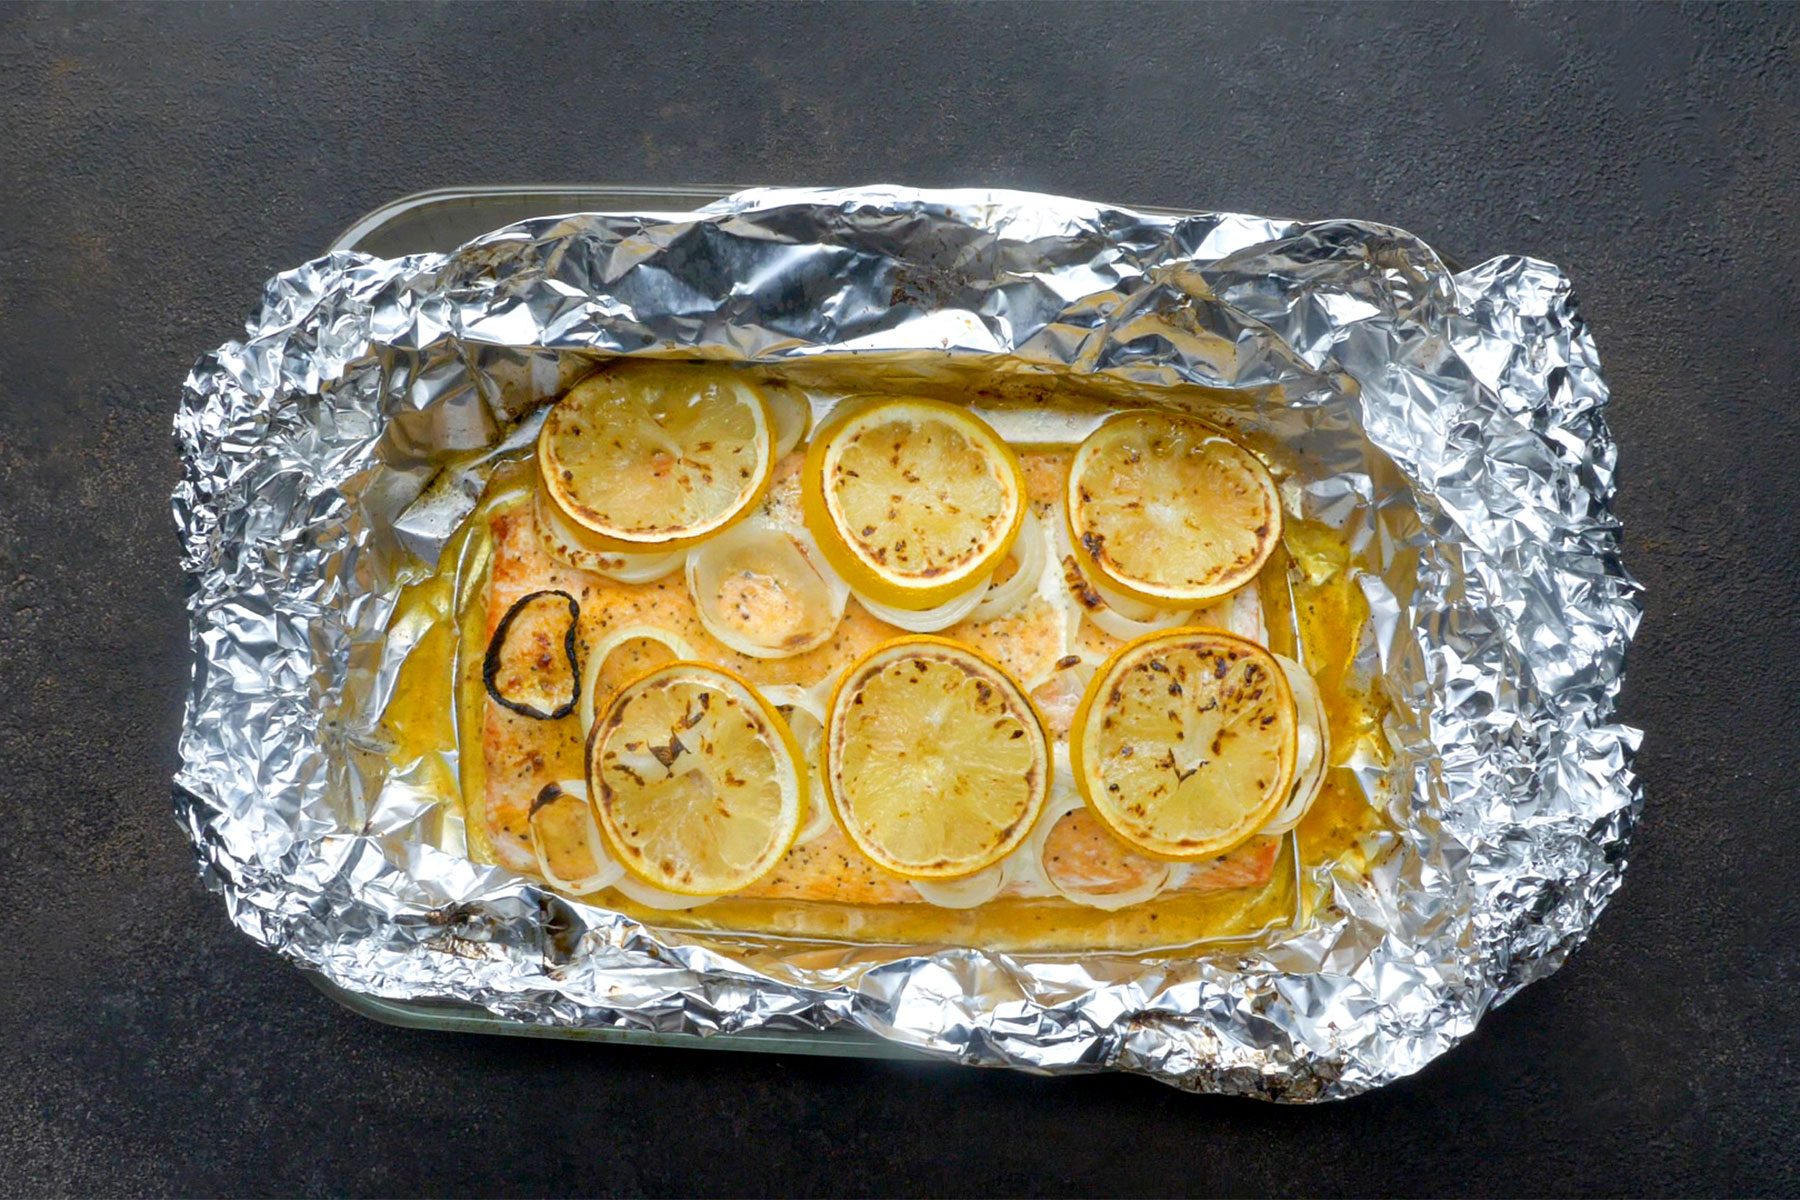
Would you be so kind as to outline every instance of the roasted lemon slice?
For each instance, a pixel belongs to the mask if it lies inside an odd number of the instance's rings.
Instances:
[[[828,708],[824,755],[827,789],[842,828],[876,865],[915,881],[968,877],[1000,861],[1027,837],[1045,802],[1050,778],[1049,748],[1042,724],[1020,687],[994,662],[957,643],[931,636],[900,638],[875,647],[843,672]]]
[[[1074,780],[1093,813],[1124,841],[1164,859],[1193,860],[1221,854],[1260,829],[1289,796],[1297,760],[1297,710],[1285,671],[1270,652],[1251,642],[1220,630],[1185,628],[1146,636],[1122,647],[1097,672],[1074,718],[1070,744]]]
[[[587,777],[600,830],[610,855],[634,876],[655,888],[685,896],[723,895],[743,889],[773,869],[793,842],[805,819],[806,774],[790,733],[771,705],[740,677],[714,666],[680,660],[655,669],[620,688],[589,737]]]
[[[748,511],[768,486],[774,463],[773,424],[766,396],[739,373],[716,366],[652,363],[622,365],[578,383],[548,413],[538,439],[539,466],[546,499],[589,548],[619,552],[666,551],[690,545],[714,533]]]
[[[1138,601],[1163,608],[1189,608],[1232,591],[1253,579],[1281,537],[1280,495],[1267,469],[1251,452],[1202,421],[1173,414],[1142,411],[1122,414],[1106,421],[1082,443],[1070,462],[1065,504],[1071,541],[1108,584]]]
[[[810,443],[802,476],[802,503],[806,522],[828,560],[852,588],[880,604],[911,610],[929,609],[986,584],[1008,552],[1025,516],[1026,486],[1015,454],[984,421],[960,406],[923,399],[897,398],[864,404],[831,421]]]

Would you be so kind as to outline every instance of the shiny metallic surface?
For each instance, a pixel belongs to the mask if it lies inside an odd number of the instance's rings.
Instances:
[[[190,573],[196,675],[181,739],[178,811],[238,927],[345,989],[383,998],[457,998],[523,1022],[706,1033],[855,1025],[898,1043],[967,1062],[1048,1071],[1131,1069],[1185,1088],[1297,1101],[1347,1096],[1416,1070],[1469,1033],[1486,1010],[1562,964],[1617,888],[1641,795],[1630,770],[1638,734],[1610,720],[1641,601],[1619,558],[1605,384],[1566,277],[1540,260],[1501,257],[1457,273],[1408,233],[1353,221],[1304,224],[1233,215],[1163,216],[1026,193],[879,189],[744,192],[694,214],[582,215],[525,221],[446,254],[383,260],[339,252],[272,279],[245,333],[195,366],[176,424],[186,469],[173,503]],[[1253,946],[1178,959],[1099,955],[1077,961],[860,946],[795,964],[777,943],[669,936],[462,857],[457,829],[432,803],[384,780],[377,717],[406,635],[386,630],[397,589],[442,542],[479,494],[484,450],[529,436],[525,419],[595,352],[788,362],[852,352],[920,377],[965,369],[1091,377],[1141,392],[1190,382],[1231,390],[1237,419],[1299,448],[1312,466],[1289,505],[1354,530],[1372,616],[1362,662],[1395,702],[1394,763],[1357,765],[1400,833],[1373,869],[1327,876],[1330,902],[1310,923]]]

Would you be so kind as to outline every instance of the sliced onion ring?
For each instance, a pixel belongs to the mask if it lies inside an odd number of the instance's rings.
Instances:
[[[1011,613],[1035,593],[1040,583],[1049,552],[1045,535],[1033,507],[1028,503],[1019,532],[1009,552],[1009,559],[1017,564],[1015,571],[1003,582],[989,584],[980,603],[969,613],[969,619],[975,621],[989,621]]]
[[[533,489],[534,516],[541,544],[550,556],[563,564],[627,584],[652,583],[680,567],[687,557],[687,550],[645,553],[624,553],[595,550],[583,544],[579,537],[544,498],[544,489],[540,486]]]
[[[855,593],[858,602],[875,618],[909,632],[921,633],[934,632],[958,623],[970,614],[984,600],[988,584],[984,581],[968,591],[929,609],[911,610],[893,607],[872,600],[859,593]]]
[[[1189,623],[1192,613],[1188,610],[1159,610],[1157,615],[1147,620],[1134,619],[1123,614],[1109,603],[1104,607],[1084,611],[1084,617],[1109,636],[1126,642],[1147,634],[1177,627]]]
[[[1159,864],[1163,869],[1137,888],[1119,892],[1093,893],[1063,887],[1058,884],[1043,861],[1050,835],[1062,818],[1086,805],[1072,787],[1057,787],[1053,791],[1044,811],[1027,844],[1038,865],[1042,879],[1051,890],[1070,902],[1104,911],[1114,911],[1151,900],[1177,881],[1171,864]]]
[[[579,719],[584,730],[592,728],[596,715],[599,672],[612,652],[627,642],[639,639],[657,642],[670,650],[673,659],[694,660],[698,657],[693,647],[679,636],[650,625],[633,625],[612,630],[589,651],[583,666],[581,694],[578,703]]]
[[[787,384],[765,383],[763,388],[773,420],[774,456],[778,460],[795,450],[813,422],[810,406],[804,394]]]
[[[1261,596],[1253,581],[1230,595],[1229,630],[1264,646],[1268,646],[1269,634]]]
[[[825,719],[825,702],[816,689],[790,684],[765,685],[759,689],[769,703],[779,708],[791,707],[810,716],[822,726]]]
[[[1071,753],[1066,740],[1053,743],[1052,750],[1053,789],[1064,789],[1074,792],[1076,788],[1074,778]]]
[[[809,818],[796,837],[796,846],[812,841],[835,827],[835,819],[825,792],[818,751],[826,718],[825,703],[815,690],[792,685],[772,685],[761,689],[765,698],[778,709],[787,709],[807,719],[797,722],[787,712],[783,713],[807,763]]]
[[[1316,682],[1299,662],[1281,655],[1274,655],[1287,675],[1299,715],[1299,753],[1301,760],[1296,765],[1296,780],[1289,798],[1259,832],[1269,835],[1284,833],[1298,825],[1320,793],[1330,757],[1329,732]]]
[[[1066,743],[1076,710],[1103,658],[1089,653],[1072,653],[1058,660],[1052,669],[1036,677],[1026,685],[1026,692],[1038,709],[1055,741]],[[1061,684],[1061,690],[1053,698],[1039,695],[1051,684]]]
[[[696,908],[717,900],[719,896],[687,896],[669,892],[651,886],[627,874],[623,874],[610,886],[625,897],[646,908],[662,911],[682,911]]]
[[[1259,589],[1252,582],[1193,611],[1192,623],[1220,628],[1264,646],[1268,645],[1268,631]]]
[[[796,836],[794,845],[803,845],[815,840],[836,828],[836,820],[824,791],[820,773],[816,768],[809,768],[808,819]]]
[[[1083,618],[1090,621],[1105,634],[1117,639],[1127,641],[1146,634],[1180,626],[1188,621],[1192,610],[1167,610],[1148,605],[1120,593],[1097,578],[1098,573],[1079,555],[1075,553],[1069,538],[1065,510],[1059,503],[1052,518],[1054,548],[1063,586],[1072,592],[1076,582],[1069,569],[1079,576],[1079,582],[1101,599],[1102,603],[1098,609],[1078,600],[1075,606]]]
[[[1173,610],[1148,604],[1133,598],[1115,589],[1099,578],[1097,571],[1084,571],[1084,577],[1105,602],[1106,606],[1121,617],[1134,622],[1150,624],[1167,617],[1173,612],[1184,616],[1194,610],[1182,609]]]
[[[554,886],[573,895],[585,895],[615,884],[623,875],[623,868],[606,854],[597,826],[592,817],[587,786],[580,780],[564,780],[547,787],[534,802],[528,817],[533,852],[543,877]],[[554,867],[545,851],[540,831],[551,812],[561,809],[564,817],[569,816],[565,808],[570,805],[579,805],[578,821],[585,820],[584,843],[592,864],[592,871],[570,879]]]
[[[952,909],[967,909],[976,907],[997,896],[1007,882],[1006,862],[995,864],[964,878],[952,880],[913,880],[909,883],[922,899],[937,907]]]
[[[831,638],[843,616],[849,591],[824,564],[823,560],[807,541],[760,518],[742,522],[689,552],[686,572],[689,591],[702,625],[718,641],[741,654],[762,659],[791,657],[815,648]],[[756,638],[725,620],[719,609],[722,590],[732,575],[747,569],[772,582],[777,601],[800,608],[801,629],[784,642],[772,643]]]

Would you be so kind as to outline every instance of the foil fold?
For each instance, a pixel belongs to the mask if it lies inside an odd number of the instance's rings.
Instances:
[[[172,503],[189,579],[195,671],[182,732],[175,802],[206,879],[247,934],[347,989],[387,998],[460,999],[518,1021],[708,1033],[853,1025],[944,1058],[1047,1072],[1130,1069],[1184,1088],[1299,1102],[1352,1095],[1415,1071],[1471,1032],[1485,1011],[1562,965],[1618,888],[1642,795],[1630,766],[1640,735],[1611,718],[1642,600],[1620,560],[1605,382],[1567,278],[1550,263],[1508,255],[1456,272],[1411,234],[1357,221],[1306,223],[1227,214],[1166,217],[1039,194],[875,188],[744,192],[693,214],[578,214],[521,222],[448,253],[390,260],[334,253],[271,279],[243,337],[202,358],[188,377],[175,427],[185,466]],[[1186,956],[1041,957],[867,946],[795,957],[772,941],[665,934],[462,857],[456,819],[383,775],[375,723],[397,654],[386,633],[398,589],[476,503],[483,455],[530,437],[529,415],[592,354],[641,354],[787,363],[850,353],[881,356],[894,372],[967,369],[1092,378],[1149,390],[1190,382],[1231,391],[1247,420],[1303,449],[1318,468],[1290,500],[1313,518],[1354,525],[1372,567],[1360,579],[1372,613],[1363,662],[1394,702],[1391,766],[1365,768],[1398,833],[1368,873],[1329,872],[1328,901],[1309,922],[1259,943]]]

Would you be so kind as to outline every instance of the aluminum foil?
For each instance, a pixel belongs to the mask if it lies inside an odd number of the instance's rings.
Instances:
[[[363,994],[465,1000],[517,1021],[697,1032],[852,1025],[961,1062],[1048,1071],[1135,1070],[1184,1088],[1298,1101],[1347,1096],[1413,1072],[1469,1034],[1485,1011],[1558,967],[1587,934],[1619,882],[1641,795],[1630,768],[1639,733],[1610,720],[1641,601],[1620,561],[1605,383],[1566,277],[1548,262],[1505,256],[1456,272],[1411,234],[1357,221],[1305,223],[1226,214],[1165,217],[1039,194],[876,187],[843,191],[752,191],[690,214],[575,215],[522,222],[446,254],[388,260],[334,253],[271,279],[243,337],[199,360],[175,422],[186,465],[173,505],[190,577],[195,674],[181,738],[176,807],[236,925],[290,959]],[[408,635],[386,631],[398,589],[448,536],[479,495],[483,449],[518,440],[586,351],[784,362],[856,352],[898,374],[965,369],[1088,378],[1144,390],[1192,382],[1229,390],[1244,422],[1283,436],[1316,466],[1288,502],[1307,515],[1351,525],[1368,567],[1359,578],[1372,610],[1365,663],[1394,701],[1391,768],[1365,770],[1399,832],[1375,869],[1328,873],[1328,901],[1303,928],[1193,957],[1043,957],[863,946],[796,957],[777,941],[665,934],[460,855],[455,816],[386,777],[375,722]]]

